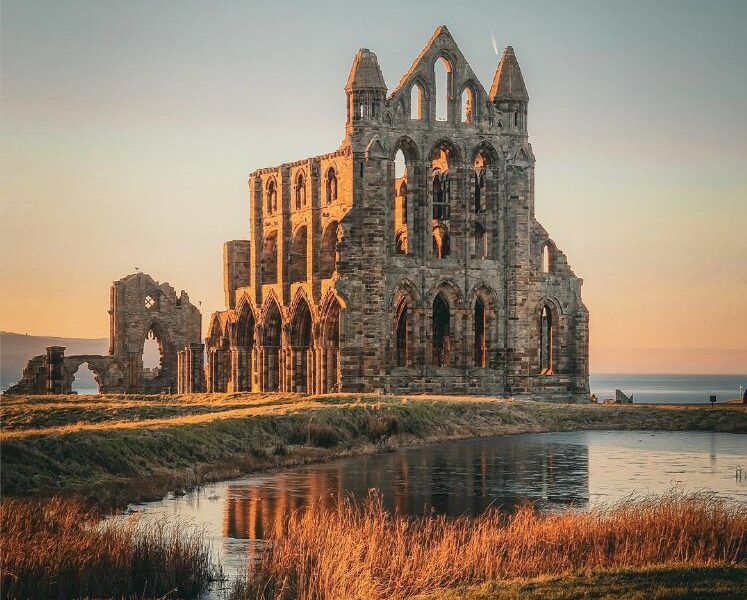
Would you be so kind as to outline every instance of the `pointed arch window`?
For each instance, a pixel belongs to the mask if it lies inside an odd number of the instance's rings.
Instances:
[[[267,214],[274,214],[277,210],[277,193],[276,184],[273,178],[267,183]]]
[[[305,178],[303,173],[299,173],[296,180],[295,195],[295,206],[296,210],[300,210],[305,207],[306,203],[306,191]]]
[[[487,314],[485,309],[485,305],[482,299],[478,297],[475,303],[474,320],[474,363],[477,368],[487,368],[488,349],[487,344]]]
[[[422,86],[419,82],[415,82],[411,87],[410,92],[410,116],[411,120],[422,120],[424,117],[425,100],[424,95],[424,90]]]
[[[326,185],[326,202],[328,205],[337,200],[338,190],[338,185],[335,168],[331,167],[327,170]]]
[[[435,117],[437,121],[449,121],[449,103],[451,99],[451,78],[452,68],[450,62],[443,57],[439,57],[434,64],[434,78],[436,90]]]
[[[549,306],[545,305],[542,310],[540,322],[540,366],[540,374],[547,375],[552,374],[554,366],[553,345],[553,338],[554,334],[553,325],[552,312]]]
[[[461,122],[467,124],[473,124],[475,120],[475,94],[472,88],[468,85],[463,89],[461,100],[461,108],[462,112],[461,117]]]
[[[546,274],[551,273],[552,269],[552,253],[551,248],[549,243],[545,243],[542,248],[542,272]]]
[[[440,292],[434,300],[433,306],[432,325],[433,352],[432,361],[434,366],[441,367],[446,367],[450,365],[450,355],[451,351],[450,336],[450,311],[448,303]]]
[[[409,330],[410,310],[407,302],[403,300],[398,307],[396,327],[396,365],[399,367],[407,367],[410,363],[410,338]]]
[[[451,183],[448,172],[435,172],[433,178],[432,186],[433,194],[433,219],[446,220],[450,219],[450,209]]]

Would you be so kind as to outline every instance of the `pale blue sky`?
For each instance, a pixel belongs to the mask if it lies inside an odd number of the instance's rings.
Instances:
[[[0,328],[48,335],[107,335],[108,284],[138,267],[201,300],[204,315],[222,307],[221,242],[248,236],[247,175],[254,169],[335,150],[344,136],[345,82],[356,49],[365,46],[376,52],[390,91],[439,24],[446,24],[485,86],[489,87],[497,61],[491,35],[499,47],[514,46],[530,93],[529,130],[537,160],[537,214],[584,281],[584,295],[592,315],[592,368],[604,348],[739,349],[747,356],[747,326],[742,307],[747,297],[747,2],[317,2],[313,3],[72,1],[4,1],[2,7],[2,286]]]

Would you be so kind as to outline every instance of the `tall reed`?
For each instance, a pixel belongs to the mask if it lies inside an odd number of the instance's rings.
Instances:
[[[414,518],[393,516],[384,510],[379,496],[372,495],[361,505],[348,501],[333,510],[292,514],[274,536],[273,545],[256,568],[235,585],[233,599],[355,600],[404,599],[441,588],[514,578],[564,574],[577,571],[612,570],[682,564],[744,564],[747,560],[747,512],[701,495],[687,496],[673,494],[664,497],[635,499],[603,509],[543,515],[527,504],[511,515],[492,510],[480,516],[451,519],[441,516]]]
[[[96,512],[85,508],[77,501],[56,498],[48,501],[4,500],[0,503],[0,572],[3,598],[139,598],[162,597],[191,598],[197,596],[218,574],[207,545],[201,533],[183,530],[176,526],[157,521],[144,528],[131,518],[128,522],[101,521]]]

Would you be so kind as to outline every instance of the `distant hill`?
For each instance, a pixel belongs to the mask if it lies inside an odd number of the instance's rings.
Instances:
[[[88,354],[107,355],[109,350],[109,338],[103,338],[93,339],[34,336],[2,331],[0,335],[0,389],[5,390],[20,379],[24,368],[30,358],[37,355],[46,353],[46,346],[65,346],[65,355],[75,355]],[[96,388],[91,372],[81,367],[76,375],[76,381],[80,375],[79,385],[90,388]],[[145,360],[153,359],[157,360],[157,349],[147,346]]]

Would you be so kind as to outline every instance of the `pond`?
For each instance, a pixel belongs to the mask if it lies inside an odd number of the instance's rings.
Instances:
[[[265,537],[291,510],[328,508],[347,495],[364,498],[373,487],[381,492],[387,509],[418,516],[432,511],[449,515],[477,514],[494,505],[509,511],[518,503],[528,499],[547,511],[613,502],[632,494],[661,494],[672,490],[709,492],[727,500],[747,502],[747,475],[740,479],[737,475],[738,468],[747,469],[747,435],[722,433],[599,431],[502,436],[406,448],[389,453],[370,455],[253,476],[212,484],[185,495],[129,507],[134,511],[196,525],[205,529],[228,577],[234,577],[261,548]]]

